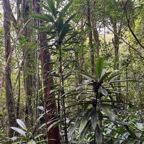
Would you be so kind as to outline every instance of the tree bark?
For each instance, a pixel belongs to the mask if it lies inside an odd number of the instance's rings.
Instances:
[[[91,64],[91,71],[93,75],[95,73],[94,64],[95,66],[94,59],[94,52],[93,43],[92,30],[91,30],[89,32],[89,40],[90,50]],[[91,15],[90,6],[90,2],[91,1],[87,0],[87,17],[88,27],[91,29],[92,26],[91,23]]]
[[[34,69],[34,60],[31,58],[34,54],[31,48],[32,47],[26,46],[25,47],[23,51],[24,63],[23,71],[24,79],[24,84],[26,99],[25,116],[25,122],[27,126],[33,125],[33,109],[32,107],[34,91],[33,90],[33,79],[34,73],[32,73],[32,69]],[[31,4],[30,6],[30,2],[26,0],[21,0],[23,1],[18,1],[17,5],[20,7],[21,4],[21,8],[17,8],[19,9],[16,11],[21,12],[18,14],[18,18],[19,22],[24,23],[29,19],[30,12],[30,8],[33,6]],[[31,37],[32,32],[30,28],[26,27],[25,26],[23,33],[23,35],[26,39],[25,43],[29,43],[32,38]]]
[[[11,78],[10,63],[8,63],[5,68],[5,81],[6,95],[6,99],[8,114],[9,121],[9,133],[8,133],[10,137],[12,137],[14,133],[14,132],[10,127],[15,126],[16,126],[15,109],[13,95],[12,85],[11,82]],[[5,54],[6,62],[8,58],[11,51],[10,40],[10,13],[9,0],[3,0],[3,4],[4,20],[4,28],[5,44]]]
[[[45,113],[45,117],[46,123],[48,128],[52,123],[48,123],[52,120],[57,121],[59,118],[59,116],[57,112],[56,101],[54,96],[51,92],[52,89],[53,91],[53,80],[52,76],[49,75],[51,70],[52,70],[52,66],[50,60],[50,54],[48,48],[47,39],[46,34],[39,34],[38,41],[39,41],[40,49],[40,57],[42,69],[43,83],[44,95],[45,101],[45,105],[46,111],[49,111]],[[57,126],[53,126],[48,132],[47,130],[48,142],[50,144],[60,144],[60,137],[58,124]],[[41,12],[41,8],[40,7],[37,3],[40,1],[38,0],[33,0],[33,7],[36,12],[39,13]],[[39,22],[38,20],[38,27],[41,23],[40,20]]]
[[[97,1],[93,1],[93,4],[92,11],[93,9],[92,14],[92,19],[93,33],[94,39],[96,47],[96,57],[98,58],[99,57],[100,45],[99,35],[96,24],[96,19],[95,10],[96,6],[95,8],[96,2]]]

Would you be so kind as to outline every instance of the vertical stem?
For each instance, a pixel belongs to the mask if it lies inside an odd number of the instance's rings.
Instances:
[[[13,93],[11,79],[11,73],[10,64],[8,63],[5,68],[5,80],[6,96],[6,100],[8,112],[9,125],[9,136],[12,137],[14,133],[14,132],[10,127],[15,126],[16,126],[16,125],[15,108],[13,96]],[[3,2],[2,0],[3,4],[4,20],[4,24],[3,22],[4,28],[5,44],[5,56],[6,62],[10,54],[11,49],[10,42],[10,13],[9,0],[3,0]]]
[[[64,133],[65,135],[64,134],[65,138],[65,143],[68,144],[67,128],[66,117],[65,102],[64,87],[64,79],[63,75],[62,60],[62,51],[61,44],[58,44],[59,54],[59,68],[60,82],[60,93],[61,99],[62,103],[61,101],[62,109],[62,116],[64,123]]]
[[[126,81],[126,90],[125,103],[125,109],[127,112],[127,105],[128,93],[128,81]],[[128,67],[126,65],[126,79],[128,79]]]
[[[91,64],[91,71],[93,75],[95,73],[94,66],[94,50],[92,40],[93,42],[92,37],[92,30],[90,30],[89,33],[89,40],[90,50]],[[91,15],[90,8],[90,4],[89,0],[87,0],[87,15],[88,27],[91,28]]]
[[[94,39],[96,46],[96,55],[97,59],[99,56],[100,44],[99,35],[96,24],[96,20],[95,9],[96,1],[93,1],[92,6],[93,4],[92,9],[92,10],[91,14],[92,12],[91,17],[92,25],[93,29],[93,33]]]
[[[21,87],[21,85],[20,81],[21,83],[20,78],[20,71],[19,69],[18,80],[18,93],[17,106],[17,112],[16,117],[19,118],[19,114],[20,106],[20,101],[21,89],[20,91]]]
[[[57,108],[56,103],[55,96],[52,92],[51,94],[51,90],[53,90],[53,77],[50,75],[48,74],[51,72],[52,68],[51,59],[49,50],[49,46],[47,42],[47,38],[46,34],[39,34],[38,37],[38,39],[40,47],[40,56],[43,81],[43,90],[45,102],[45,111],[46,109],[45,117],[47,128],[49,128],[49,126],[53,123],[48,123],[52,120],[53,120],[57,122],[58,118],[59,120],[59,115],[57,113]],[[56,126],[50,128],[52,129],[47,130],[48,144],[59,144],[61,143],[60,140],[59,126],[58,125]],[[38,3],[41,0],[33,0],[33,4],[34,10],[35,11],[40,14],[42,9]],[[42,22],[37,20],[38,26],[41,26],[42,24]]]

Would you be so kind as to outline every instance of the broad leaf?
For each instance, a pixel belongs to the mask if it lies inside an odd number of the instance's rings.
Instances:
[[[98,124],[96,126],[95,132],[96,136],[97,144],[102,144],[102,133],[100,128]]]
[[[48,127],[48,131],[53,127],[55,127],[59,124],[60,120],[58,120],[56,121],[49,125],[51,126]]]
[[[60,6],[60,4],[61,0],[57,0],[56,5],[57,10]]]
[[[67,24],[74,18],[76,14],[74,14],[68,18],[64,24],[66,25]]]
[[[11,141],[15,141],[19,138],[15,136],[9,139],[13,140]]]
[[[55,7],[54,0],[47,0],[49,7],[53,16],[56,18],[57,12],[56,8]]]
[[[136,123],[137,128],[142,131],[144,128],[143,123]]]
[[[15,130],[17,132],[21,135],[25,137],[26,137],[26,132],[23,130],[17,127],[11,127],[11,129]]]
[[[54,22],[53,18],[51,18],[53,17],[47,14],[43,15],[35,14],[31,16],[33,17],[33,18],[44,21],[49,22]]]
[[[92,113],[91,116],[91,123],[94,130],[95,130],[97,122],[97,114],[95,108],[94,108]]]
[[[64,25],[63,23],[63,19],[58,20],[60,21],[55,22],[55,25],[57,29],[57,30],[59,34],[62,29]]]
[[[87,74],[83,72],[80,72],[81,76],[82,75],[89,80],[94,81],[96,81],[96,77],[95,79],[92,75]]]
[[[115,117],[117,117],[112,113],[114,112],[112,112],[107,108],[105,107],[102,111],[106,113],[112,122],[115,122],[116,121]]]
[[[48,10],[49,13],[51,10],[49,7],[44,4],[40,2],[37,3],[46,10]]]
[[[102,69],[101,78],[104,74],[105,76],[106,70],[107,69]]]
[[[44,112],[45,110],[44,106],[39,106],[36,108]]]
[[[104,61],[104,58],[100,57],[100,59],[99,57],[96,63],[96,74],[99,79],[100,79],[102,73]]]
[[[79,129],[79,133],[81,134],[81,133],[85,127],[90,118],[91,112],[92,112],[92,108],[88,109],[87,111],[82,118]]]
[[[100,79],[99,81],[102,82],[106,80],[111,73],[112,72],[108,72],[108,73],[103,74]]]
[[[22,129],[26,130],[26,126],[22,120],[18,119],[16,119],[16,120],[18,124]]]
[[[112,80],[108,83],[116,83],[129,81],[127,82],[138,82],[140,81],[129,79],[125,79],[121,80]]]
[[[66,13],[71,5],[72,1],[71,1],[65,6],[64,7],[61,11],[59,15],[59,19],[63,19]]]
[[[69,130],[68,137],[70,139],[72,135],[79,125],[80,123],[79,117],[74,123],[74,126]]]
[[[32,140],[27,143],[28,144],[35,144],[37,143],[33,140]]]
[[[115,73],[117,74],[112,75],[107,79],[109,83],[110,83],[116,79],[119,75],[119,73]]]
[[[70,25],[68,24],[64,26],[61,33],[59,38],[59,42],[62,42],[66,35],[69,31],[70,29]]]
[[[106,89],[102,88],[101,89],[100,88],[101,92],[104,96],[108,96],[108,93]]]
[[[85,126],[80,134],[80,139],[83,139],[84,137],[88,132],[91,127],[91,121],[90,120],[88,121],[87,122]]]

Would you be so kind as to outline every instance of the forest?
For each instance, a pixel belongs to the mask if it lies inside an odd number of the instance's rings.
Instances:
[[[0,82],[0,144],[144,144],[144,47],[144,0],[0,0],[0,7]]]

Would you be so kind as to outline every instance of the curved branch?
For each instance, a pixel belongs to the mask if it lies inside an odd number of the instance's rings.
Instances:
[[[144,49],[144,47],[141,43],[139,39],[137,37],[134,32],[131,28],[130,23],[130,21],[127,17],[126,15],[126,18],[128,23],[128,27],[131,33],[139,45]]]

